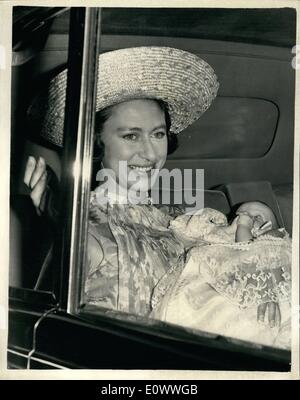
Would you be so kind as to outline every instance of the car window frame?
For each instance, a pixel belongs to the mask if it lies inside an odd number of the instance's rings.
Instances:
[[[89,88],[90,92],[86,91],[82,96],[88,101],[89,92],[94,97],[90,99],[91,108],[81,109],[82,117],[82,124],[78,131],[77,155],[79,155],[75,179],[78,185],[77,194],[73,202],[73,213],[72,236],[68,290],[67,311],[78,316],[83,319],[87,318],[96,325],[101,324],[102,321],[108,318],[114,322],[124,324],[134,332],[143,331],[151,335],[156,336],[165,335],[170,338],[175,338],[180,341],[184,339],[186,332],[190,340],[200,343],[204,340],[208,343],[215,340],[220,336],[202,332],[193,332],[180,326],[175,334],[176,329],[170,324],[147,318],[120,312],[116,312],[104,309],[94,313],[83,311],[80,307],[80,298],[83,288],[83,270],[86,258],[87,221],[88,217],[89,201],[91,182],[92,149],[93,145],[93,123],[95,115],[93,104],[95,99],[95,93],[97,85],[95,71],[97,71],[98,62],[98,58],[97,54],[100,53],[100,16],[97,21],[95,16],[93,22],[95,26],[91,28],[85,37],[83,45],[84,49],[83,54],[83,64],[88,62],[90,68],[83,69],[83,74],[82,83],[86,79],[91,79]],[[288,352],[277,351],[277,349],[262,349],[266,346],[259,346],[262,354],[272,357],[281,353],[283,358],[287,361],[289,357]],[[242,345],[242,341],[236,340],[232,338],[224,338],[223,345],[228,348]],[[249,342],[248,350],[246,345],[246,351],[250,352],[257,348],[257,344]],[[91,52],[92,42],[96,31],[98,40]],[[89,123],[85,127],[84,120],[84,116]],[[72,32],[70,30],[70,44],[72,41],[71,36]]]
[[[100,37],[100,22],[101,8],[83,8],[71,8],[68,59],[67,92],[65,114],[61,185],[60,212],[60,223],[56,241],[57,252],[54,259],[57,275],[61,277],[57,282],[56,291],[58,295],[60,308],[71,314],[76,314],[79,306],[83,268],[86,258],[86,242],[90,189],[91,163],[93,151],[95,110],[98,62],[96,55],[99,51]]]
[[[75,314],[80,295],[78,288],[81,283],[81,279],[75,271],[81,270],[78,265],[83,265],[86,256],[85,247],[90,185],[91,162],[93,151],[94,117],[95,113],[96,86],[98,59],[95,55],[99,53],[100,34],[97,30],[101,27],[100,20],[101,8],[81,7],[71,7],[69,31],[67,93],[64,126],[64,140],[62,154],[62,171],[60,183],[59,204],[59,215],[54,243],[50,252],[51,261],[44,270],[41,269],[40,274],[48,273],[50,268],[54,276],[53,287],[48,290],[14,286],[10,285],[9,292],[10,304],[18,303],[31,304],[32,307],[49,306]],[[63,8],[51,13],[52,18],[69,8]],[[42,20],[44,13],[38,13],[38,17]],[[94,42],[89,38],[94,37]],[[32,13],[36,15],[36,9]],[[77,246],[80,241],[81,245]]]

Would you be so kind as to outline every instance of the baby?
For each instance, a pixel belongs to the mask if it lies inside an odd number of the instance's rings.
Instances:
[[[239,207],[233,222],[229,224],[225,215],[218,211],[207,208],[194,215],[181,215],[170,222],[170,230],[183,241],[187,250],[187,263],[181,271],[176,270],[170,271],[163,277],[155,289],[152,300],[153,308],[152,317],[194,329],[212,332],[240,339],[282,348],[289,348],[290,342],[290,289],[291,241],[284,229],[279,229],[275,216],[269,207],[259,202],[248,202]],[[257,309],[268,304],[277,307],[276,320],[273,329],[267,324],[257,322]]]
[[[196,214],[191,215],[183,214],[171,221],[170,228],[177,237],[184,241],[186,248],[191,247],[197,244],[206,243],[230,243],[248,241],[268,232],[271,236],[283,237],[287,235],[283,228],[279,230],[276,218],[271,209],[263,203],[257,201],[253,201],[242,204],[236,211],[237,217],[229,224],[225,215],[217,210],[206,208],[202,209]]]
[[[237,213],[238,217],[237,222],[237,229],[235,237],[236,242],[246,241],[253,238],[256,238],[261,235],[267,233],[272,236],[284,238],[287,234],[284,229],[278,229],[278,226],[276,218],[273,212],[269,207],[262,203],[257,201],[254,201],[245,203],[238,208]]]

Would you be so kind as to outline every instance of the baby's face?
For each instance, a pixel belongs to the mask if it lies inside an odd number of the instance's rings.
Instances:
[[[254,220],[254,227],[259,227],[264,223],[268,221],[272,221],[272,227],[275,228],[277,227],[277,223],[274,214],[270,208],[264,204],[259,202],[247,202],[249,203],[245,203],[238,208],[237,213],[237,214],[242,213],[246,213],[250,215]]]

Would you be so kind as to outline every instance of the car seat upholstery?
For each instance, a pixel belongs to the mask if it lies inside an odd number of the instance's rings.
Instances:
[[[225,193],[219,190],[202,190],[198,189],[192,191],[192,195],[200,199],[202,196],[203,202],[199,204],[192,205],[185,201],[184,191],[188,189],[182,189],[182,195],[178,198],[182,198],[182,202],[176,202],[176,190],[173,188],[167,190],[167,192],[171,194],[169,196],[170,200],[169,205],[182,205],[188,208],[193,208],[197,205],[197,209],[204,207],[212,208],[217,210],[227,215],[230,211],[230,206],[225,194]],[[168,196],[162,197],[165,189],[160,189],[159,199],[168,198]]]

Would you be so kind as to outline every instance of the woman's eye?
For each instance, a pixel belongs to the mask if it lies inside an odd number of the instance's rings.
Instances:
[[[137,139],[137,135],[132,133],[131,134],[127,134],[123,136],[123,139],[130,141],[135,141]]]
[[[155,138],[160,139],[164,138],[166,134],[166,132],[162,131],[158,131],[160,132],[155,132],[153,135]]]

